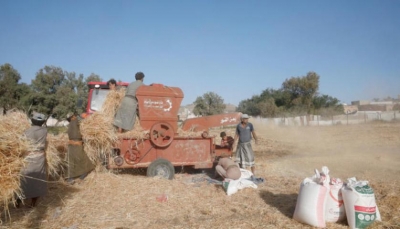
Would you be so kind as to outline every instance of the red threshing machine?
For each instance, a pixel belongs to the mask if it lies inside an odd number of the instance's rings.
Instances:
[[[192,130],[195,131],[202,131],[202,133],[195,137],[181,136],[178,133],[178,112],[184,95],[181,89],[177,87],[170,87],[160,84],[153,84],[140,86],[136,92],[141,128],[148,133],[144,139],[128,138],[124,137],[119,139],[118,145],[107,159],[106,164],[109,169],[124,168],[147,168],[147,176],[161,176],[169,179],[173,179],[175,172],[175,167],[189,166],[198,169],[212,168],[217,158],[221,156],[232,156],[231,148],[225,147],[221,147],[214,142],[216,138],[208,135],[209,128],[213,127],[233,125],[237,124],[240,119],[240,113],[231,113],[200,117],[185,120],[180,128],[184,131]],[[89,82],[89,99],[87,108],[87,112],[90,113],[100,109],[109,90],[105,82]],[[127,83],[120,83],[120,86],[127,86]]]

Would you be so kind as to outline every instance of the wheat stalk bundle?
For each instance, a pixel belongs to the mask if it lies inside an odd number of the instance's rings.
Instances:
[[[4,116],[0,116],[0,182],[1,186],[0,193],[0,206],[3,205],[4,211],[8,211],[8,207],[9,203],[13,202],[15,203],[16,198],[21,198],[20,180],[21,176],[20,172],[24,165],[24,157],[28,152],[37,150],[37,146],[24,136],[24,131],[30,127],[30,121],[24,113],[17,111],[13,111]]]
[[[80,128],[84,143],[84,150],[90,160],[96,164],[101,163],[101,159],[106,157],[111,151],[118,139],[116,134],[115,129],[112,124],[113,118],[105,115],[101,112],[97,112],[84,119],[80,124]]]
[[[101,109],[102,114],[106,116],[107,117],[114,118],[116,112],[119,107],[121,102],[125,95],[125,88],[122,88],[118,90],[110,90],[110,92],[108,93],[104,102]]]
[[[46,153],[47,167],[48,175],[53,177],[57,177],[60,176],[63,171],[63,170],[65,163],[65,156],[68,149],[68,136],[65,134],[54,135],[52,134],[48,134],[47,137]]]

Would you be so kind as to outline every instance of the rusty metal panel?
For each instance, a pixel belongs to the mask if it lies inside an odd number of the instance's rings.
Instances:
[[[160,84],[152,84],[150,85],[143,85],[139,87],[136,93],[136,96],[138,100],[138,107],[141,127],[145,130],[149,130],[153,125],[154,123],[161,122],[165,122],[169,124],[174,128],[176,133],[178,129],[178,114],[181,103],[184,96],[182,90],[177,87],[170,87]]]
[[[212,147],[213,147],[211,138],[204,138],[198,137],[196,138],[175,138],[169,147],[163,150],[158,148],[157,152],[157,156],[169,160],[174,166],[193,165],[212,162]]]
[[[210,128],[213,127],[226,126],[238,124],[240,121],[241,114],[240,112],[236,112],[234,113],[230,113],[214,115],[188,119],[183,122],[182,126],[182,130],[186,131],[190,130],[197,131],[206,131]]]
[[[119,145],[119,157],[123,159],[123,165],[115,165],[114,158],[118,156],[116,155],[108,160],[108,168],[112,169],[115,168],[141,168],[148,167],[150,163],[158,158],[163,158],[171,162],[175,166],[193,166],[196,168],[212,168],[215,156],[214,151],[213,138],[192,137],[190,138],[182,137],[176,137],[168,147],[162,148],[156,146],[148,139],[137,141],[134,139],[121,139]],[[223,152],[228,151],[228,149],[224,149]]]

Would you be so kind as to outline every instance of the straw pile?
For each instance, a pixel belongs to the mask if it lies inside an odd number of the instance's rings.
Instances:
[[[92,162],[93,162],[99,166],[104,158],[105,158],[111,153],[119,138],[133,138],[140,139],[144,138],[146,134],[143,130],[140,125],[139,119],[137,118],[133,130],[120,134],[117,133],[116,129],[113,125],[114,118],[117,110],[125,94],[125,89],[123,88],[119,90],[113,90],[109,92],[104,102],[101,110],[91,115],[82,121],[80,125],[81,134],[82,134],[84,142],[84,150]]]
[[[134,126],[132,130],[122,133],[117,133],[118,138],[129,138],[144,139],[149,131],[144,131],[142,127],[140,125],[140,121],[138,117],[136,115],[136,120]]]
[[[85,119],[80,123],[80,127],[81,133],[83,137],[84,143],[84,150],[87,155],[92,162],[98,165],[102,164],[101,163],[101,158],[105,158],[109,154],[116,143],[118,139],[114,128],[112,124],[113,119],[100,111],[91,115]]]
[[[184,137],[198,137],[202,136],[202,133],[204,132],[200,131],[195,131],[191,130],[185,131],[181,129],[177,129],[179,130],[177,131],[179,136]]]
[[[110,92],[108,93],[106,98],[101,109],[102,114],[107,117],[114,118],[116,112],[119,107],[120,103],[121,103],[123,98],[125,95],[125,88],[122,88],[118,90],[110,90]]]
[[[13,111],[4,116],[0,116],[0,182],[1,186],[0,193],[0,208],[3,204],[4,211],[8,211],[8,206],[10,202],[15,202],[17,197],[21,197],[20,182],[20,171],[24,164],[24,156],[29,151],[35,150],[36,146],[28,139],[23,134],[25,130],[29,128],[30,122],[27,116],[23,113],[19,111]]]
[[[47,165],[47,169],[49,176],[54,177],[58,177],[63,173],[63,169],[65,165],[65,156],[68,150],[68,136],[65,134],[54,135],[52,134],[48,134],[47,136],[46,155]]]

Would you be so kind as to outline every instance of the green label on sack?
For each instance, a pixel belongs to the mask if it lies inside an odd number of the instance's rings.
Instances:
[[[370,186],[366,185],[364,186],[356,186],[355,189],[358,193],[365,194],[374,194],[373,190]]]
[[[365,228],[367,227],[375,221],[376,217],[376,207],[369,207],[355,206],[355,215],[356,223],[355,227],[358,228]]]
[[[231,182],[223,182],[223,187],[226,192],[228,188],[228,187],[230,183]]]

